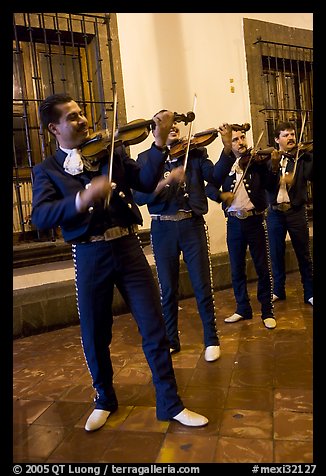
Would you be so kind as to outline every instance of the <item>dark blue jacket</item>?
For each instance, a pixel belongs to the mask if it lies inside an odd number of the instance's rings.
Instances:
[[[33,167],[33,186],[32,223],[40,229],[47,229],[61,225],[63,237],[67,242],[79,239],[83,239],[91,235],[103,233],[110,226],[127,226],[133,224],[142,224],[142,216],[133,198],[131,188],[151,193],[155,188],[162,174],[166,155],[152,145],[148,153],[149,160],[146,165],[142,168],[132,159],[128,156],[123,146],[115,149],[112,167],[112,179],[117,185],[111,196],[110,204],[108,209],[104,209],[103,202],[94,204],[88,211],[81,213],[76,211],[75,202],[76,194],[84,189],[86,184],[90,183],[92,177],[89,173],[84,171],[80,174],[74,176],[64,171],[63,164],[67,154],[59,148],[55,155],[47,158],[41,163]],[[101,163],[98,175],[107,175],[108,171],[107,156]]]
[[[307,152],[299,156],[293,182],[290,188],[287,184],[287,189],[291,204],[298,207],[301,206],[307,202],[307,180],[312,181],[313,177],[313,155]],[[280,167],[277,173],[273,173],[272,170],[271,161],[269,161],[268,166],[271,172],[269,176],[267,187],[267,198],[270,205],[277,205],[277,196],[279,191],[280,185],[281,168]],[[286,168],[286,172],[292,172],[294,168],[294,159],[289,157]]]
[[[262,211],[267,208],[267,203],[265,189],[270,173],[267,163],[259,163],[252,162],[249,166],[243,181],[248,195],[256,210],[258,211]],[[207,184],[206,189],[206,193],[209,198],[214,201],[221,202],[220,195],[220,186],[223,192],[233,192],[236,181],[236,174],[235,172],[230,175],[232,167],[236,160],[235,154],[231,151],[229,156],[222,151],[220,158],[215,165],[215,171],[216,185],[211,184]],[[225,212],[226,204],[222,202],[222,208]]]
[[[189,153],[186,171],[186,187],[184,191],[178,184],[172,184],[168,187],[166,187],[158,194],[151,193],[151,194],[134,191],[134,197],[137,204],[142,205],[147,204],[150,214],[166,215],[174,214],[180,209],[187,210],[191,210],[197,215],[207,214],[208,208],[207,198],[205,192],[205,181],[210,182],[214,182],[214,165],[208,157],[206,148],[202,147],[190,150]],[[164,173],[184,164],[184,156],[180,156],[176,162],[170,163],[167,160],[164,167]],[[144,167],[148,160],[149,156],[149,150],[140,153],[137,159],[139,166]],[[186,192],[188,197],[183,196]]]

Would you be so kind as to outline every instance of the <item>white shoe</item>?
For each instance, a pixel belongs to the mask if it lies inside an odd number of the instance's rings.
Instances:
[[[279,297],[277,295],[273,294],[272,298],[272,302],[274,302],[279,300]]]
[[[220,346],[208,346],[205,351],[205,360],[208,362],[216,361],[220,357],[221,353],[220,350]]]
[[[206,417],[194,412],[189,410],[185,408],[185,409],[180,412],[180,413],[173,417],[173,420],[175,420],[186,426],[192,426],[197,427],[206,425],[208,423],[208,419]]]
[[[229,323],[233,323],[238,321],[244,318],[242,317],[244,316],[239,315],[241,314],[235,313],[233,315],[229,317],[224,319],[224,322]]]
[[[312,305],[313,307],[313,298],[312,296],[309,300],[308,298],[308,303]]]
[[[275,319],[270,317],[271,318],[267,318],[263,320],[263,322],[266,328],[270,329],[274,329],[276,326],[276,321]]]
[[[106,422],[106,421],[110,414],[110,411],[103,410],[99,409],[95,409],[91,414],[87,420],[86,424],[85,425],[85,430],[88,431],[94,431],[102,427]]]
[[[180,352],[180,347],[178,348],[170,348],[170,353],[171,355],[176,353]]]

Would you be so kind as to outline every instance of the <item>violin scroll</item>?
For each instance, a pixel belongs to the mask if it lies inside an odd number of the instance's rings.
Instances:
[[[245,123],[243,124],[230,124],[231,127],[233,131],[241,131],[245,132],[249,131],[251,127],[249,123]]]
[[[195,118],[195,113],[191,111],[190,111],[186,113],[186,114],[174,112],[174,122],[179,122],[177,123],[183,122],[186,126],[189,122],[193,122]],[[154,130],[156,125],[154,121],[151,121],[150,125],[152,130]]]
[[[186,115],[184,114],[180,114],[176,112],[174,112],[174,118],[175,122],[184,122],[185,126],[186,125],[190,122],[193,122],[195,118],[195,113],[191,111],[188,111]]]

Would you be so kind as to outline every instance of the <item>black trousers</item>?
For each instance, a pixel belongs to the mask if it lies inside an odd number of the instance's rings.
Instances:
[[[180,347],[178,332],[178,304],[180,256],[182,251],[183,259],[186,264],[196,299],[199,313],[202,321],[205,347],[219,345],[219,341],[216,328],[216,322],[210,259],[208,241],[207,226],[202,215],[178,221],[164,221],[152,220],[151,229],[151,238],[160,287],[164,319],[170,344],[172,348]]]
[[[272,280],[270,259],[269,255],[267,231],[264,215],[254,215],[242,220],[230,215],[227,220],[227,243],[230,260],[233,289],[237,305],[236,312],[244,317],[248,319],[252,317],[252,310],[247,289],[246,258],[246,253],[248,246],[250,251],[258,278],[257,291],[257,298],[261,305],[261,318],[273,317],[272,290]]]
[[[96,393],[96,408],[114,411],[118,405],[113,386],[113,371],[109,348],[112,338],[112,326],[113,322],[112,307],[114,283],[128,305],[137,323],[142,339],[142,348],[152,372],[153,381],[156,391],[156,410],[158,420],[168,420],[183,410],[184,406],[178,394],[161,308],[159,292],[148,263],[136,235],[129,235],[114,240],[72,245],[75,268],[77,300],[80,321],[83,349]]]
[[[286,295],[285,287],[286,279],[285,254],[286,246],[286,234],[289,233],[292,245],[295,252],[299,267],[303,289],[305,303],[313,296],[313,266],[309,243],[309,229],[306,209],[304,205],[298,209],[291,209],[286,212],[269,209],[267,218],[267,222],[270,246],[274,285],[274,292],[279,298],[284,299]]]

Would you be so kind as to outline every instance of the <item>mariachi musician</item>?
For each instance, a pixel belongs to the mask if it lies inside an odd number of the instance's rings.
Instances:
[[[80,146],[89,139],[88,121],[79,106],[68,94],[55,94],[43,100],[40,106],[40,117],[44,126],[54,135],[59,145],[57,152],[33,168],[33,204],[32,221],[40,229],[61,225],[64,239],[72,245],[75,269],[77,304],[80,321],[83,350],[96,393],[95,407],[86,422],[85,431],[94,431],[105,425],[107,418],[118,409],[118,401],[113,385],[113,370],[110,354],[113,320],[112,307],[114,284],[119,289],[136,321],[142,337],[142,347],[151,370],[156,391],[156,413],[159,420],[175,420],[187,426],[200,426],[208,424],[207,418],[185,408],[178,394],[167,337],[161,311],[160,298],[152,272],[141,247],[136,232],[137,225],[142,223],[141,215],[132,195],[131,188],[147,192],[154,190],[161,175],[166,157],[165,145],[168,134],[175,118],[172,112],[167,111],[159,113],[153,118],[157,131],[155,142],[151,148],[147,165],[141,169],[127,154],[122,144],[114,150],[112,141],[110,152],[88,161],[79,153]],[[112,126],[111,137],[116,137],[116,129]],[[112,170],[113,181],[109,180],[108,170]],[[108,156],[115,161],[108,161]]]
[[[180,138],[180,129],[175,122],[168,135],[167,144],[169,154],[165,162],[162,177],[155,190],[151,193],[143,193],[134,191],[134,198],[138,205],[147,205],[151,218],[151,240],[158,276],[164,318],[172,354],[179,352],[181,348],[180,341],[180,335],[183,331],[178,329],[178,303],[180,256],[182,251],[196,299],[199,313],[203,327],[203,338],[205,349],[204,357],[207,362],[216,361],[220,356],[220,345],[217,329],[214,301],[208,230],[204,217],[208,210],[207,198],[205,194],[205,181],[214,183],[214,165],[208,157],[207,149],[200,144],[208,144],[217,137],[216,128],[207,133],[208,141],[205,134],[188,137],[188,141]],[[142,168],[147,165],[150,149],[138,155],[137,162]],[[156,140],[157,130],[153,129],[153,135]]]
[[[218,185],[207,184],[206,193],[209,198],[222,204],[227,222],[227,244],[230,260],[232,282],[236,304],[236,312],[223,320],[227,323],[234,323],[241,320],[252,319],[253,314],[247,287],[246,262],[246,253],[248,246],[258,276],[257,291],[257,297],[261,305],[261,318],[265,328],[272,329],[276,327],[272,301],[272,281],[265,215],[267,204],[265,189],[269,173],[267,163],[264,155],[254,155],[255,151],[248,148],[245,130],[234,130],[231,125],[224,123],[219,128],[224,148],[215,166],[215,175]]]
[[[312,181],[313,165],[312,142],[302,143],[300,139],[297,145],[295,129],[293,123],[287,122],[282,122],[275,127],[274,137],[279,153],[274,155],[269,164],[272,173],[267,195],[269,203],[267,222],[273,273],[273,301],[286,299],[285,283],[286,279],[285,254],[286,246],[286,234],[289,233],[299,266],[303,288],[304,302],[313,306],[313,266],[309,243],[309,230],[306,206],[307,200],[307,180]]]

